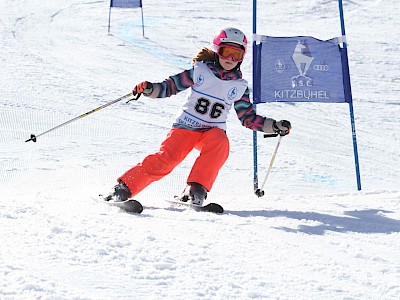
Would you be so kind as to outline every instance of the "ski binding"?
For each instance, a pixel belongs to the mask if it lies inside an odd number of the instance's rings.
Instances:
[[[179,200],[178,196],[175,196],[173,200],[164,200],[172,204],[180,206],[185,206],[190,208],[196,211],[210,212],[214,213],[221,214],[225,211],[224,210],[222,206],[216,203],[210,203],[206,205],[203,206],[190,203],[182,201]]]

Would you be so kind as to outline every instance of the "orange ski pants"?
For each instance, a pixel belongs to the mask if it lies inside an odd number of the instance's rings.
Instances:
[[[209,191],[210,191],[215,181],[219,171],[223,166],[229,155],[230,148],[229,141],[225,132],[221,129],[215,128],[205,131],[195,131],[177,128],[173,128],[169,132],[166,139],[162,143],[159,151],[146,157],[143,161],[124,173],[117,181],[123,181],[131,191],[133,197],[153,182],[161,179],[168,174],[194,149],[200,150],[200,154],[195,161],[187,180],[187,183],[192,182],[196,182],[202,185]]]

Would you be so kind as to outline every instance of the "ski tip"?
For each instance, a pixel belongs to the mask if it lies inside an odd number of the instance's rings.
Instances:
[[[131,200],[135,202],[135,206],[136,208],[135,212],[140,214],[140,212],[141,214],[143,210],[143,206],[142,205],[139,201],[135,200]]]
[[[117,207],[127,212],[132,213],[138,214],[142,213],[143,209],[143,208],[142,204],[138,201],[133,199],[131,199],[124,201],[119,202],[110,200],[110,201],[103,199],[106,201],[103,201],[109,205]]]
[[[205,206],[204,205],[204,210],[205,210],[219,214],[222,214],[224,211],[223,207],[220,205],[216,203],[210,203]]]
[[[129,200],[122,202],[121,205],[118,206],[128,212],[139,214],[142,213],[143,209],[143,208],[142,204],[138,201],[133,199],[129,199]]]
[[[220,205],[216,203],[210,203],[203,206],[199,205],[192,204],[187,202],[185,202],[178,200],[175,196],[174,200],[164,200],[166,201],[172,204],[172,205],[185,206],[192,209],[196,211],[209,212],[220,214],[222,214],[224,211],[223,207]]]

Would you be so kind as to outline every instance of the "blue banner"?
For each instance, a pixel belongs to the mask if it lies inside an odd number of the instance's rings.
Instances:
[[[306,36],[290,37],[275,37],[261,36],[261,43],[256,46],[255,56],[256,64],[255,68],[254,103],[277,102],[326,102],[331,103],[352,102],[346,49],[340,47],[338,38],[325,41]]]
[[[110,7],[128,8],[133,8],[142,7],[142,1],[140,0],[111,0],[110,3]]]

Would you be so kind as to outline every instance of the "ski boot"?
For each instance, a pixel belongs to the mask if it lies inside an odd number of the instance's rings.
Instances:
[[[188,202],[194,205],[201,206],[202,206],[204,201],[207,197],[207,190],[200,184],[193,182],[188,184],[179,198],[179,200],[184,202]]]
[[[128,200],[131,196],[132,195],[129,189],[124,182],[120,181],[114,188],[114,192],[110,193],[105,199],[107,201],[122,202]]]

